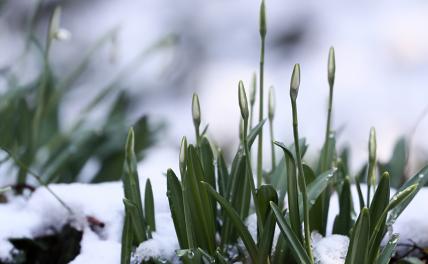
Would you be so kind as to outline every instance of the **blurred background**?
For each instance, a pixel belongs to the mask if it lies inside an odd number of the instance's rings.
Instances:
[[[193,141],[193,128],[191,116],[191,99],[193,91],[199,94],[202,111],[202,125],[209,124],[209,135],[230,155],[238,145],[239,108],[237,101],[237,85],[239,80],[243,80],[248,90],[253,72],[258,73],[260,42],[258,28],[259,1],[227,0],[195,1],[135,0],[80,0],[44,1],[0,0],[0,92],[3,97],[14,87],[25,86],[39,80],[44,68],[40,48],[45,46],[49,19],[56,6],[60,5],[62,9],[60,26],[72,34],[67,41],[55,41],[50,47],[48,61],[55,80],[65,84],[58,110],[58,131],[70,131],[84,116],[85,123],[100,130],[120,94],[126,93],[125,107],[130,111],[114,120],[124,122],[122,130],[146,114],[149,131],[156,131],[156,137],[147,141],[142,151],[154,141],[159,149],[172,147],[178,152],[180,140],[184,134]],[[334,90],[333,126],[340,131],[338,135],[339,146],[350,145],[352,152],[352,167],[356,169],[367,159],[367,146],[370,126],[376,127],[379,160],[389,159],[397,140],[403,135],[411,142],[411,161],[426,160],[428,143],[425,138],[428,127],[428,118],[424,118],[428,103],[428,31],[428,1],[326,1],[266,0],[268,31],[266,42],[265,75],[265,99],[269,85],[275,86],[277,107],[275,122],[275,136],[279,141],[292,142],[291,111],[288,92],[293,63],[300,63],[302,71],[301,84],[298,101],[300,133],[310,144],[309,153],[315,154],[320,151],[324,138],[328,94],[327,69],[327,57],[330,46],[334,46],[336,53],[336,78]],[[90,171],[110,162],[102,153],[101,158],[90,156],[77,162],[79,175],[84,171]],[[36,168],[48,170],[43,164],[48,146],[37,150]],[[109,91],[93,111],[82,111],[106,89]],[[161,170],[177,165],[178,157],[174,164],[165,163]],[[123,136],[119,137],[117,149],[122,150]],[[71,73],[83,65],[82,71],[76,76]],[[270,140],[265,129],[265,143]],[[419,169],[416,162],[412,171]],[[265,164],[270,164],[267,154]],[[161,151],[153,154],[163,156]],[[270,146],[265,144],[268,154]]]

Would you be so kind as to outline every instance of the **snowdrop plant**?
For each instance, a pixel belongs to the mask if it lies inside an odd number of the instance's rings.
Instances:
[[[152,237],[152,234],[156,229],[154,203],[153,194],[150,180],[148,178],[145,185],[144,208],[142,203],[139,180],[137,169],[137,160],[135,152],[135,140],[134,131],[131,127],[128,134],[125,150],[125,159],[123,169],[123,174],[122,178],[124,189],[124,197],[123,201],[125,208],[125,216],[122,237],[122,242],[121,263],[129,263],[131,258],[131,254],[133,247]]]
[[[32,169],[42,176],[39,184],[59,182],[69,183],[79,180],[79,175],[85,166],[93,160],[100,164],[89,178],[94,182],[120,180],[124,155],[122,149],[123,143],[126,138],[126,130],[132,123],[139,140],[134,147],[139,161],[142,157],[142,153],[154,140],[153,134],[158,130],[149,126],[147,116],[141,115],[130,120],[129,116],[132,110],[129,106],[133,99],[121,84],[149,55],[172,44],[172,38],[167,37],[142,52],[119,72],[105,87],[99,87],[97,94],[74,115],[75,121],[64,126],[61,116],[68,98],[79,80],[86,72],[94,56],[102,47],[107,45],[117,37],[118,29],[114,28],[99,38],[87,52],[83,52],[70,72],[59,74],[52,65],[52,51],[57,41],[67,39],[69,32],[61,27],[61,9],[58,7],[53,10],[46,34],[46,41],[42,41],[34,32],[30,32],[26,48],[17,59],[17,63],[5,67],[0,74],[7,87],[0,98],[0,147],[14,160],[13,164],[1,162],[2,166],[11,166],[11,171],[17,171],[16,182],[17,187],[27,186],[29,182],[27,177]],[[40,71],[33,81],[21,81],[20,65],[26,66],[27,59],[33,52],[38,61]],[[107,107],[104,121],[95,123],[88,118],[102,107]]]
[[[345,263],[388,263],[398,240],[398,234],[388,235],[389,242],[385,245],[380,244],[390,227],[422,186],[428,181],[428,166],[406,181],[390,199],[390,175],[386,171],[379,177],[378,170],[385,167],[376,162],[376,142],[374,128],[370,134],[368,168],[356,175],[351,172],[347,163],[348,152],[337,153],[335,135],[332,124],[333,89],[336,69],[334,49],[330,48],[327,71],[330,91],[324,144],[316,166],[312,167],[303,161],[307,147],[305,139],[299,137],[297,105],[300,83],[300,65],[296,64],[291,75],[290,92],[293,138],[292,144],[288,145],[277,141],[271,140],[284,154],[279,162],[274,161],[272,171],[265,175],[265,185],[260,177],[261,137],[266,119],[263,115],[263,85],[264,41],[266,33],[265,5],[262,1],[260,12],[261,57],[260,64],[260,122],[253,127],[251,123],[255,93],[251,88],[249,106],[243,82],[238,83],[238,103],[241,115],[240,144],[229,167],[220,148],[211,142],[204,133],[199,133],[201,109],[197,95],[193,96],[192,109],[197,141],[190,145],[185,137],[181,142],[179,178],[170,168],[167,173],[167,193],[171,212],[180,248],[176,255],[185,263],[229,263],[240,261],[247,263],[300,263],[311,264],[315,262],[310,232],[316,231],[326,236],[330,197],[334,191],[339,195],[339,212],[332,227],[333,233],[348,236],[350,240]],[[245,222],[250,213],[254,213],[257,220],[257,233],[252,235]],[[351,193],[351,184],[357,185],[360,208],[354,208]],[[250,155],[253,143],[259,137],[259,149],[255,167]],[[274,117],[273,95],[271,91],[269,98],[269,120],[272,125]],[[367,196],[363,196],[360,185],[365,178],[367,183]],[[273,239],[277,226],[281,233],[278,239]]]

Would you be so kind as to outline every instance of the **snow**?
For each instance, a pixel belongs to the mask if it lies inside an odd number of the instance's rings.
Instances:
[[[113,239],[105,240],[100,239],[89,227],[84,229],[83,237],[81,243],[81,253],[69,264],[82,264],[93,263],[114,264],[119,263],[120,259],[121,245],[119,241],[114,241]]]
[[[156,216],[157,231],[152,234],[152,239],[147,240],[140,244],[136,251],[134,257],[136,261],[132,263],[141,263],[141,260],[147,260],[153,257],[157,257],[170,260],[174,259],[175,255],[175,250],[179,248],[178,241],[175,234],[175,230],[173,224],[169,211],[167,212],[157,213]]]
[[[339,235],[330,235],[323,237],[318,233],[313,232],[312,235],[313,246],[313,250],[315,261],[315,263],[326,264],[340,264],[344,263],[346,256],[349,243],[349,239],[347,236]]]
[[[66,223],[70,223],[75,228],[83,231],[80,255],[73,260],[72,264],[87,263],[120,263],[121,240],[124,212],[122,200],[123,196],[122,182],[110,182],[112,183],[88,184],[81,183],[63,184],[52,184],[48,187],[68,205],[72,211],[72,215],[58,202],[46,188],[40,187],[28,198],[11,196],[8,203],[0,204],[0,260],[8,260],[13,246],[8,242],[8,238],[30,238],[50,234],[61,229]],[[151,153],[138,167],[141,189],[144,190],[145,182],[149,177],[152,183],[155,205],[157,232],[153,232],[153,238],[143,243],[139,248],[139,252],[152,256],[167,256],[172,258],[178,245],[166,195],[166,177],[161,173],[167,169],[166,164],[173,165],[178,163],[178,149],[173,149],[161,146]],[[92,230],[88,224],[87,217],[92,217],[104,223],[104,227]]]
[[[71,208],[73,214],[71,214],[50,194],[46,188],[40,187],[32,194],[28,200],[21,197],[12,198],[9,203],[0,205],[0,240],[1,245],[7,245],[7,238],[30,238],[50,234],[61,229],[67,223],[71,223],[76,229],[86,231],[82,243],[82,252],[91,251],[85,248],[86,245],[93,245],[87,241],[92,241],[96,242],[104,240],[120,244],[120,237],[123,219],[123,206],[121,202],[122,192],[123,194],[121,183],[105,183],[94,185],[75,183],[73,184],[56,184],[48,186]],[[87,215],[93,217],[106,224],[101,232],[97,234],[90,229],[86,219]],[[8,257],[9,250],[2,249],[0,258],[4,259]]]

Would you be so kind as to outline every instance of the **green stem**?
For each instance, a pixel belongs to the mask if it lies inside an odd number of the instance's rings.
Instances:
[[[195,124],[195,134],[197,145],[198,146],[200,146],[200,135],[199,126],[196,126]]]
[[[334,86],[330,85],[329,94],[329,101],[328,106],[327,121],[325,135],[323,162],[321,167],[321,171],[323,172],[329,169],[328,159],[327,155],[329,152],[328,146],[329,146],[328,142],[331,129],[331,116],[332,112],[333,92],[333,87]]]
[[[259,107],[259,122],[262,122],[263,118],[263,96],[264,74],[264,64],[265,42],[265,37],[261,37],[261,43],[260,64],[260,84]],[[262,159],[263,145],[263,129],[261,129],[258,138],[258,146],[257,167],[257,186],[260,187],[262,180],[262,165],[263,157]]]
[[[250,114],[249,121],[250,119],[249,124],[249,128],[248,130],[251,130],[253,127],[253,118],[254,110],[254,106],[252,103],[250,106]],[[249,157],[251,161],[251,150],[249,153],[250,156]],[[249,132],[251,131],[247,131]]]
[[[367,206],[370,206],[370,200],[371,192],[372,180],[374,176],[375,170],[375,164],[372,163],[374,162],[369,161],[368,171],[367,190],[367,196],[366,200],[367,202]]]
[[[296,102],[293,98],[291,101],[292,105],[293,125],[294,145],[295,143],[296,158],[298,167],[299,181],[303,199],[304,219],[305,244],[307,253],[311,260],[311,263],[313,263],[313,256],[311,246],[310,228],[309,223],[309,215],[308,198],[307,194],[305,178],[301,159],[299,141],[298,128],[297,109]]]
[[[275,168],[276,164],[275,150],[274,147],[274,138],[273,123],[273,119],[269,119],[270,130],[271,148],[271,159],[272,163],[271,171],[272,173]]]
[[[244,150],[246,158],[247,164],[247,176],[249,180],[251,192],[252,192],[253,200],[257,217],[257,221],[260,234],[261,233],[262,233],[263,228],[262,224],[261,217],[258,206],[256,205],[258,204],[256,198],[256,190],[253,176],[252,172],[251,159],[250,161],[248,142],[247,138],[248,124],[248,119],[244,119],[244,131],[243,140]]]

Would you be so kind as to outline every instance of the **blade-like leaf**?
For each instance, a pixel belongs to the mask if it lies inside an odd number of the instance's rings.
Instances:
[[[390,260],[395,251],[395,249],[399,240],[399,234],[393,234],[386,245],[383,249],[381,253],[376,261],[376,264],[386,264],[390,263]]]
[[[170,169],[168,169],[167,174],[167,195],[169,203],[170,210],[179,244],[181,249],[188,248],[187,238],[186,231],[186,225],[184,211],[183,201],[183,197],[181,185],[177,177],[174,172]]]
[[[204,188],[200,188],[200,182],[205,179],[204,174],[200,160],[198,157],[195,147],[193,145],[189,145],[188,149],[187,168],[187,177],[189,181],[189,190],[192,196],[192,201],[195,203],[197,218],[192,221],[198,221],[201,225],[203,233],[195,232],[196,236],[202,236],[197,240],[206,242],[206,250],[211,253],[214,253],[215,249],[215,218],[213,215],[213,211],[212,204],[210,198],[208,194]]]
[[[249,149],[251,149],[251,147],[255,140],[262,130],[264,123],[265,125],[266,119],[264,119],[258,124],[254,127],[253,127],[247,137],[247,138]]]
[[[315,202],[320,196],[327,187],[332,180],[333,180],[334,172],[332,169],[331,171],[327,171],[315,177],[315,180],[310,183],[307,187],[308,198],[309,204],[309,210],[315,203]],[[299,207],[300,215],[304,214],[303,213],[303,205],[301,201],[299,199]]]
[[[220,195],[222,195],[224,197],[228,197],[226,194],[228,189],[227,186],[229,179],[229,175],[225,160],[224,159],[223,153],[220,151],[218,155],[217,161],[217,165],[218,183],[218,187]]]
[[[270,201],[273,201],[276,205],[278,202],[278,197],[276,191],[272,186],[273,185],[263,185],[257,189],[256,194],[256,200],[258,204],[258,207],[260,211],[261,218],[263,222],[262,221],[263,226],[265,222],[265,218],[266,220],[271,209],[270,206]]]
[[[336,217],[334,223],[333,230],[333,234],[339,234],[343,235],[348,236],[351,229],[354,223],[352,216],[352,196],[350,188],[350,180],[347,176],[344,181],[340,195],[339,202],[339,213]]]
[[[402,205],[404,203],[408,203],[408,201],[412,199],[417,188],[417,184],[414,184],[399,192],[390,199],[388,206],[384,210],[376,224],[374,229],[371,235],[369,247],[369,260],[373,262],[375,259],[380,249],[380,245],[383,237],[386,232],[386,228],[387,224],[386,220],[389,211],[397,207]],[[390,217],[395,217],[392,216],[393,212],[391,212]]]
[[[370,231],[371,235],[373,231],[375,226],[376,226],[377,222],[381,220],[381,216],[387,206],[388,206],[390,194],[390,187],[389,174],[385,172],[382,176],[372,200],[369,211],[370,211],[370,221],[372,225],[371,226]]]
[[[151,184],[150,179],[147,179],[145,187],[145,192],[144,207],[148,230],[149,232],[153,232],[156,230],[155,215],[154,201],[152,188]]]
[[[285,218],[282,214],[279,208],[272,202],[270,203],[271,207],[275,215],[276,220],[278,225],[280,228],[282,234],[285,238],[289,245],[291,249],[292,254],[294,255],[295,259],[299,261],[299,263],[306,264],[311,264],[310,258],[309,257],[306,251],[296,235],[289,224],[287,222]]]
[[[393,209],[392,210],[390,215],[388,218],[387,223],[388,225],[392,225],[405,208],[407,207],[410,202],[417,193],[428,181],[428,166],[426,166],[414,176],[405,182],[398,190],[394,197],[398,196],[400,192],[412,185],[417,184],[417,186],[414,192],[409,199],[401,203]]]
[[[125,216],[122,234],[121,253],[121,264],[128,264],[130,263],[131,255],[133,244],[133,231],[131,222],[131,218],[129,212],[126,212],[126,206],[125,209]]]
[[[222,207],[229,216],[244,244],[250,256],[254,263],[258,263],[257,262],[258,251],[256,245],[243,221],[242,220],[229,202],[217,193],[208,183],[202,182],[202,186],[204,186],[207,191],[212,195]]]
[[[276,224],[274,213],[270,209],[269,212],[265,220],[263,229],[263,233],[259,242],[258,247],[259,253],[258,251],[258,256],[259,258],[257,263],[269,263],[267,261],[269,257],[271,252],[274,235],[275,228]],[[269,206],[270,208],[270,203]]]
[[[296,235],[300,242],[303,242],[302,231],[301,218],[300,216],[304,213],[299,211],[299,197],[298,184],[296,172],[295,161],[293,155],[283,143],[277,142],[273,143],[278,146],[283,150],[285,157],[287,169],[287,176],[288,181],[287,185],[288,189],[287,196],[288,194],[288,206],[290,219],[290,223],[294,233]]]
[[[369,212],[368,208],[363,208],[352,231],[350,242],[348,249],[347,255],[345,260],[345,264],[363,264],[367,263],[367,256],[369,240],[370,221]]]
[[[136,205],[128,199],[124,198],[123,201],[125,206],[125,210],[127,214],[128,212],[131,220],[132,221],[130,221],[134,231],[136,240],[138,244],[146,240],[147,239],[145,230],[141,224],[145,220],[141,218],[140,218],[138,214],[138,210]]]

